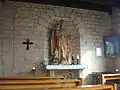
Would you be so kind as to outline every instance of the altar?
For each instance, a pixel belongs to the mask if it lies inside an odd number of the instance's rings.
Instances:
[[[46,69],[50,71],[50,76],[55,76],[55,73],[58,69],[59,71],[66,70],[78,70],[79,74],[79,78],[82,78],[82,72],[83,70],[88,68],[87,65],[48,65],[47,64]]]
[[[51,27],[49,35],[49,54],[48,65],[46,65],[46,68],[49,72],[49,76],[55,76],[59,74],[60,75],[64,75],[68,77],[68,79],[78,78],[82,78],[83,74],[82,76],[82,71],[87,68],[87,65],[82,65],[80,59],[81,59],[80,56],[81,55],[80,52],[81,51],[80,48],[80,34],[78,29],[76,27],[74,31],[74,32],[70,30],[65,28],[65,26],[66,22],[68,23],[66,24],[70,24],[72,22],[70,21],[66,21],[67,20],[63,18],[59,20],[55,20],[54,24],[53,22],[53,27]]]

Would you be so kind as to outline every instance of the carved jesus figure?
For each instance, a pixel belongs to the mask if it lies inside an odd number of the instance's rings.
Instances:
[[[63,20],[59,20],[61,21],[57,23],[52,30],[51,35],[51,54],[56,54],[56,56],[55,56],[58,61],[59,64],[71,64],[71,60],[72,52],[73,51],[71,46],[72,44],[72,39],[70,34],[71,33],[67,34],[63,31],[62,24],[63,26]]]

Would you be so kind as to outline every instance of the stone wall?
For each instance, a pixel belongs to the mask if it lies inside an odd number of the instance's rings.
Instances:
[[[111,15],[105,12],[102,12],[90,10],[80,9],[65,7],[52,6],[48,5],[36,4],[25,3],[15,2],[7,2],[3,9],[1,10],[0,17],[0,74],[1,76],[16,75],[16,73],[18,73],[25,72],[24,75],[28,75],[30,74],[26,72],[30,72],[32,67],[39,66],[39,68],[37,71],[37,75],[41,76],[46,75],[46,72],[38,65],[40,65],[40,61],[43,61],[46,65],[48,62],[48,32],[51,27],[51,26],[56,20],[60,20],[61,18],[65,20],[65,24],[64,25],[65,29],[71,31],[69,32],[73,32],[76,30],[80,31],[79,32],[80,36],[79,38],[78,34],[74,36],[79,39],[81,40],[77,42],[80,43],[79,53],[81,54],[81,62],[82,64],[86,64],[88,65],[88,69],[83,73],[84,78],[87,78],[87,75],[92,73],[93,72],[100,72],[113,70],[114,66],[112,68],[111,65],[113,64],[113,60],[110,58],[105,58],[104,55],[101,57],[97,57],[95,54],[95,49],[98,47],[102,47],[104,52],[103,37],[104,35],[108,35],[112,33],[111,26]],[[26,50],[26,45],[22,44],[28,37],[34,44],[30,46],[30,50]]]
[[[115,7],[112,9],[113,14],[112,12],[112,29],[115,34],[115,35],[119,35],[120,33],[120,9]],[[120,64],[119,66],[120,62],[120,56],[118,56],[114,58],[115,64],[115,69],[118,69],[120,72]]]

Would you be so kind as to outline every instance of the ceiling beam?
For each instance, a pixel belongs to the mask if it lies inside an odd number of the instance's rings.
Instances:
[[[38,3],[36,4],[40,3],[39,4],[54,5],[63,6],[68,7],[79,8],[92,10],[103,11],[111,13],[112,9],[112,6],[110,5],[105,4],[93,3],[87,1],[75,0],[10,0],[13,1],[27,2],[34,3]]]

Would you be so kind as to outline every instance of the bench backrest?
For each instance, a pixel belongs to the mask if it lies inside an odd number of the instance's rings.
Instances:
[[[25,89],[23,88],[28,89],[38,89],[42,88],[40,89],[45,88],[54,88],[69,87],[73,87],[82,85],[82,81],[80,79],[78,80],[43,80],[39,81],[33,80],[32,82],[28,81],[19,81],[21,82],[17,81],[11,81],[13,82],[10,81],[0,82],[0,90],[3,89],[8,89],[6,90],[11,89]]]
[[[115,83],[119,83],[120,78],[120,74],[102,74],[101,77],[101,84],[105,84],[106,82],[106,81]]]

